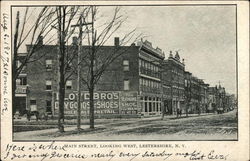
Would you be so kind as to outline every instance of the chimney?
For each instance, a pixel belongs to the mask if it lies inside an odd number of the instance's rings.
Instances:
[[[115,46],[119,46],[120,41],[119,43],[119,37],[115,37],[114,40],[114,44]]]
[[[75,35],[73,38],[72,36],[72,45],[77,45],[78,41],[78,39]]]
[[[41,36],[38,36],[38,45],[43,45],[43,36],[39,35]]]
[[[170,53],[169,57],[173,57],[172,51],[170,51]]]

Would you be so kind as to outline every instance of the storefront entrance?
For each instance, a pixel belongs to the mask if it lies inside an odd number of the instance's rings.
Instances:
[[[26,110],[26,97],[16,97],[16,108],[18,112],[19,110],[20,115],[21,115],[25,114]]]

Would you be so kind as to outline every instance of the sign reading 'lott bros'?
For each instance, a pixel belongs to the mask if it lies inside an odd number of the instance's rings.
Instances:
[[[100,92],[95,92],[94,95],[94,101],[95,113],[98,114],[122,114],[133,113],[137,113],[137,92],[111,91],[102,91]],[[66,94],[65,99],[64,106],[65,110],[65,114],[76,114],[77,112],[77,105],[78,107],[77,101],[78,93],[74,92]],[[81,113],[84,114],[88,114],[89,112],[89,93],[87,92],[82,92],[81,95]],[[57,95],[53,98],[54,100],[54,105],[55,113],[59,112],[58,111],[59,105],[58,98],[58,94],[55,94]]]

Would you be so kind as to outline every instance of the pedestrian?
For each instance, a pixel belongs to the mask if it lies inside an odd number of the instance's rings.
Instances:
[[[34,113],[36,117],[36,121],[38,121],[39,117],[39,113],[40,112],[36,111]]]
[[[28,109],[27,111],[27,120],[30,121],[31,115],[30,111]]]
[[[177,118],[179,118],[180,114],[180,108],[177,108]]]

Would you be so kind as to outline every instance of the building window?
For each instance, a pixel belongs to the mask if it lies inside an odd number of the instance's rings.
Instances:
[[[21,79],[19,78],[17,79],[16,80],[16,85],[20,85]]]
[[[188,87],[188,83],[186,79],[185,80],[185,87]]]
[[[149,112],[152,112],[152,104],[151,97],[149,97]]]
[[[66,89],[72,89],[72,80],[67,80],[66,83]]]
[[[140,77],[139,82],[140,86],[144,85],[143,84],[143,79],[141,78]]]
[[[153,103],[152,110],[154,113],[156,110],[155,102],[155,98],[153,96],[153,98],[152,101],[153,99],[152,105]]]
[[[16,84],[19,85],[27,85],[27,78],[25,77],[19,77],[21,78],[16,79]]]
[[[20,67],[22,63],[21,64],[20,60],[17,60],[16,65],[17,69],[18,68]]]
[[[129,80],[124,80],[124,90],[129,90],[129,84],[130,86],[129,81]]]
[[[123,70],[125,71],[129,71],[129,61],[127,60],[123,60]]]
[[[36,100],[30,100],[30,105],[36,105]]]
[[[46,80],[46,90],[51,90],[52,88],[52,81],[50,80]]]
[[[52,69],[52,60],[50,59],[48,60],[46,60],[46,71],[51,71]]]
[[[67,71],[71,70],[72,66],[72,61],[69,61],[66,65],[66,69]]]
[[[20,85],[27,85],[27,78],[25,77],[20,77]]]
[[[46,112],[47,112],[51,113],[52,111],[52,104],[50,100],[47,100],[46,103]]]

